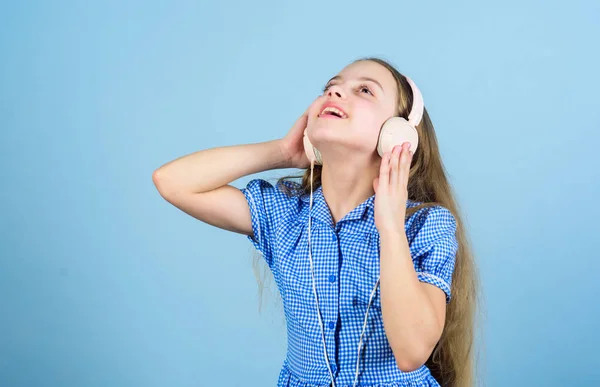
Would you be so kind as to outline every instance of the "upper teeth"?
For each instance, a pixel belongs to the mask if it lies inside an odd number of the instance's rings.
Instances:
[[[324,114],[328,112],[332,112],[337,114],[341,117],[343,118],[347,118],[346,114],[340,110],[333,107],[327,107],[322,110],[321,114]]]

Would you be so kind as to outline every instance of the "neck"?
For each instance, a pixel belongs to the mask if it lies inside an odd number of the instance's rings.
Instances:
[[[350,212],[374,194],[373,181],[378,175],[378,164],[373,159],[366,162],[363,160],[350,160],[346,159],[342,160],[324,163],[321,175],[322,193],[331,212],[333,220],[335,224]]]

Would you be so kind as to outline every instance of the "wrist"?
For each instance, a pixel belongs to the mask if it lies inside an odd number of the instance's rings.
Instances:
[[[381,241],[394,241],[401,242],[406,241],[408,244],[406,233],[404,228],[400,229],[401,228],[391,227],[389,228],[385,228],[379,231]]]
[[[281,139],[271,141],[276,148],[275,155],[275,162],[278,168],[292,168],[292,158],[290,153],[283,140]]]

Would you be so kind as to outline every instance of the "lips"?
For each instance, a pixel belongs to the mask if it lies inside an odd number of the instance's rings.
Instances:
[[[320,112],[319,117],[323,117],[334,118],[345,119],[349,117],[346,113],[340,106],[330,102],[326,102],[322,107]]]

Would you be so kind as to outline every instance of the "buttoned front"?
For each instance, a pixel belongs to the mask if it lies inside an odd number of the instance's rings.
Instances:
[[[282,297],[287,326],[288,350],[279,377],[278,386],[308,387],[329,386],[331,381],[323,346],[324,340],[336,387],[351,387],[354,380],[360,335],[372,291],[379,277],[380,238],[374,222],[374,195],[359,205],[335,224],[320,187],[314,191],[312,212],[309,207],[309,195],[289,196],[265,180],[254,179],[242,190],[248,202],[252,223],[253,235],[249,239],[262,255],[271,270]],[[456,223],[448,209],[438,206],[419,210],[406,221],[406,234],[409,241],[412,259],[420,281],[436,285],[444,291],[449,302],[451,279],[458,245],[455,237]],[[439,386],[425,365],[410,373],[401,372],[397,365],[383,327],[379,285],[369,309],[359,367],[358,385],[385,387],[408,386]],[[312,216],[310,241],[317,298],[323,326],[324,338],[319,321],[311,274],[308,250],[308,216]],[[284,182],[292,189],[298,188],[291,182]],[[408,201],[407,208],[419,204]]]

